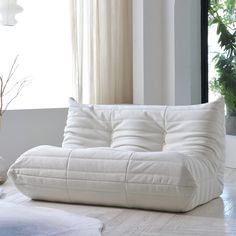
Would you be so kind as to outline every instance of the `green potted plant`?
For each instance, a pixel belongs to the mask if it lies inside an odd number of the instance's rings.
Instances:
[[[226,133],[236,135],[236,23],[236,19],[235,10],[236,0],[210,0],[209,5],[209,25],[216,25],[217,32],[218,38],[218,44],[220,48],[220,52],[217,52],[214,58],[216,74],[216,78],[210,81],[210,88],[212,91],[221,95],[224,97],[227,109],[226,126]]]

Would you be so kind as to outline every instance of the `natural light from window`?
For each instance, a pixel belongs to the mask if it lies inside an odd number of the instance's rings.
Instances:
[[[218,40],[219,36],[216,34],[217,30],[215,25],[213,25],[208,27],[208,43],[209,47],[208,48],[209,52],[208,57],[209,75],[208,74],[209,80],[209,81],[214,80],[217,76],[215,68],[215,64],[213,58],[216,56],[217,52],[221,52],[222,51],[218,44]],[[215,101],[221,95],[214,93],[209,87],[209,102]]]
[[[0,26],[0,74],[6,77],[10,67],[16,55],[19,55],[18,63],[19,67],[15,74],[15,78],[22,78],[28,76],[31,78],[32,83],[25,88],[17,99],[11,104],[10,109],[52,108],[67,107],[67,101],[69,96],[73,96],[72,87],[72,56],[70,24],[69,5],[69,0],[19,0],[18,3],[24,8],[23,12],[17,15],[18,23],[14,26]]]

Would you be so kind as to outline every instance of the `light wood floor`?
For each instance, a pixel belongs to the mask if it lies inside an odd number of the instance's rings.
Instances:
[[[187,236],[209,236],[236,235],[236,169],[231,169],[227,168],[225,172],[225,187],[224,192],[220,198],[216,199],[189,212],[184,214],[175,214],[151,211],[137,210],[132,210],[119,208],[101,207],[55,203],[50,203],[30,200],[17,191],[13,185],[8,181],[2,187],[5,193],[0,200],[2,203],[3,201],[30,206],[38,206],[55,208],[65,210],[69,212],[82,214],[100,219],[105,225],[103,232],[103,235],[120,236],[131,236],[129,235],[137,236],[141,235],[146,236]]]

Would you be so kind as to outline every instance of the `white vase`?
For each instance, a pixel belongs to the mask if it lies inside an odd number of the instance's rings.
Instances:
[[[0,184],[3,184],[7,179],[7,170],[5,162],[3,158],[1,156],[0,158]]]

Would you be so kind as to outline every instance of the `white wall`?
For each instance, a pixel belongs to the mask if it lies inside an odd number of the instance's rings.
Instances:
[[[200,32],[201,26],[200,15],[200,0],[133,0],[133,36],[135,40],[134,49],[134,103],[141,104],[166,104],[170,105],[195,104],[201,102],[201,39]]]
[[[153,47],[153,45],[162,45],[162,37],[158,30],[161,26],[162,22],[162,1],[152,0],[145,1],[143,0],[133,0],[133,43],[134,41],[133,50],[133,72],[134,76],[133,83],[134,90],[133,91],[134,96],[133,96],[135,104],[156,104],[157,100],[161,105],[162,97],[162,88],[161,90],[162,82],[162,62],[162,47]]]
[[[0,131],[0,154],[6,161],[8,166],[15,161],[17,157],[24,152],[29,149],[36,146],[41,145],[51,145],[60,146],[62,142],[63,136],[63,132],[66,120],[67,113],[67,109],[42,109],[36,110],[24,110],[8,111],[4,114],[2,124]]]
[[[236,168],[236,153],[235,149],[236,145],[236,136],[228,135],[226,135],[226,166],[232,168]]]
[[[176,101],[176,94],[175,87],[176,83],[175,78],[175,54],[176,56],[175,47],[175,39],[176,41],[175,32],[175,1],[171,0],[166,0],[163,5],[163,17],[162,32],[161,34],[163,38],[163,44],[165,44],[165,47],[163,51],[162,59],[162,65],[163,71],[162,75],[163,85],[163,90],[165,91],[163,94],[163,104],[173,105]]]
[[[135,4],[133,4],[133,19],[135,22],[135,24],[133,24],[133,77],[135,78],[133,81],[133,87],[135,88],[133,91],[134,103],[138,104],[142,104],[144,100],[144,53],[143,48],[144,42],[143,21],[143,0],[135,0]]]
[[[163,20],[162,19],[162,2],[155,0],[149,0],[147,1],[143,0],[143,27],[144,39],[143,43],[144,63],[144,73],[143,77],[144,85],[144,104],[151,104],[155,105],[158,100],[160,105],[163,99],[162,80],[162,71],[163,73],[162,65],[162,61],[163,47],[153,47],[153,45],[162,45],[162,39],[161,32],[155,29],[161,28]]]
[[[176,105],[187,104],[194,104],[201,103],[201,9],[200,0],[175,0],[175,66],[175,72],[176,70],[175,79],[176,77],[175,90],[176,94],[175,95]]]

